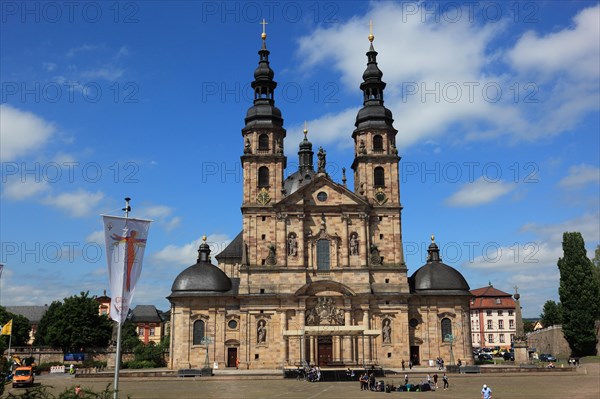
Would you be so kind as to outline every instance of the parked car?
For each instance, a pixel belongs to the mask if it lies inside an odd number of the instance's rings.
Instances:
[[[15,369],[13,378],[12,383],[13,388],[21,386],[33,386],[34,382],[34,375],[32,367],[26,366],[22,366],[24,367],[19,367]]]
[[[553,355],[549,354],[541,354],[539,355],[539,359],[540,361],[549,362],[555,362],[558,360]]]
[[[506,361],[513,361],[515,360],[514,353],[515,352],[505,351],[505,353],[503,355],[503,359]]]
[[[483,361],[493,361],[493,358],[491,354],[487,353],[480,353],[477,358],[478,360]]]

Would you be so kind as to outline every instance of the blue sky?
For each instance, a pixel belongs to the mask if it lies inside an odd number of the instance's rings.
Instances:
[[[386,82],[385,99],[394,116],[400,155],[403,236],[409,274],[424,264],[429,237],[434,232],[444,260],[462,272],[473,289],[489,284],[509,293],[518,284],[526,316],[536,317],[547,299],[558,300],[558,260],[563,231],[582,231],[590,256],[600,241],[600,121],[600,9],[597,1],[457,2],[157,2],[2,2],[0,42],[1,122],[0,262],[5,263],[0,295],[2,305],[44,304],[84,291],[99,295],[108,287],[100,213],[120,214],[124,196],[132,197],[133,216],[153,218],[143,271],[133,304],[153,304],[167,310],[171,284],[177,274],[195,261],[200,237],[206,233],[216,254],[241,230],[241,130],[252,96],[249,87],[258,58],[262,17],[266,19],[271,64],[277,82],[276,103],[282,111],[288,133],[285,143],[289,174],[294,171],[303,123],[307,120],[311,142],[327,150],[329,175],[340,182],[342,166],[349,171],[353,156],[351,133],[363,98],[359,87],[368,49],[369,19],[373,20],[378,61]]]

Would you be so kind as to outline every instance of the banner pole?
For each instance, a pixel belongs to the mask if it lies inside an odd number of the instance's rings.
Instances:
[[[114,384],[113,382],[114,387],[113,398],[118,399],[119,373],[120,369],[121,353],[121,335],[123,318],[121,313],[119,318],[117,330],[117,342],[115,367]],[[125,198],[126,204],[125,208],[121,209],[125,212],[125,217],[127,220],[130,210],[131,212],[130,202],[131,198],[127,197]],[[123,269],[123,283],[125,280],[126,266]],[[122,286],[121,293],[121,298],[123,298],[124,293],[124,289]]]

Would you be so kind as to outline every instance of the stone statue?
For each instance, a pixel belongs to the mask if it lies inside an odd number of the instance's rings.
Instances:
[[[297,256],[297,247],[298,247],[296,235],[295,233],[291,233],[289,236],[288,241],[288,255],[291,256]]]
[[[261,319],[258,323],[257,328],[257,343],[266,343],[266,321]]]
[[[326,153],[321,146],[320,148],[319,146],[318,155],[317,153],[318,161],[318,173],[325,173],[326,161]]]
[[[356,233],[352,233],[350,237],[350,254],[351,256],[355,256],[359,255],[359,241]]]
[[[282,139],[279,139],[277,142],[277,154],[283,154],[284,150],[283,149],[283,143]]]
[[[250,139],[247,137],[245,141],[244,152],[244,154],[250,154],[251,152],[251,146]]]
[[[275,245],[271,244],[269,244],[268,249],[268,255],[266,259],[266,264],[271,265],[275,265],[276,263],[276,250]]]
[[[389,319],[385,319],[384,322],[382,330],[383,342],[384,343],[391,343],[391,324]]]

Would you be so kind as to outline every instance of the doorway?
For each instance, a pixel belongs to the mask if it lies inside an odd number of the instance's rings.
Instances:
[[[237,367],[236,363],[238,358],[237,353],[237,348],[233,347],[234,348],[229,347],[231,348],[227,348],[227,367]]]
[[[410,346],[410,358],[412,362],[413,365],[420,365],[419,346]]]
[[[329,335],[324,337],[318,337],[318,364],[320,367],[328,365],[332,360],[332,339]]]

